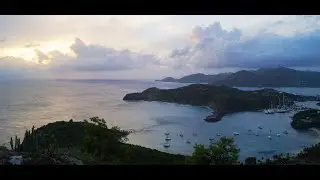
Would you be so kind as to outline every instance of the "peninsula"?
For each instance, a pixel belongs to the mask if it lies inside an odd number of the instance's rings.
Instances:
[[[232,87],[320,87],[320,81],[317,80],[320,79],[320,72],[312,71],[303,71],[282,67],[278,67],[276,68],[263,68],[256,70],[242,70],[237,72],[231,73],[224,73],[208,75],[203,74],[199,73],[186,76],[177,79],[170,77],[165,78],[159,81],[167,82],[190,83],[207,83],[217,85],[224,85]]]
[[[206,106],[211,108],[215,111],[213,116],[209,116],[204,120],[212,122],[220,120],[224,116],[228,114],[239,112],[250,111],[256,111],[264,109],[269,108],[271,103],[274,107],[280,104],[279,98],[284,95],[286,98],[286,104],[290,105],[294,104],[294,101],[302,101],[315,100],[317,97],[309,96],[304,96],[291,94],[277,91],[273,89],[264,89],[252,91],[243,91],[235,88],[231,88],[226,86],[220,86],[200,84],[194,84],[174,89],[160,89],[153,87],[139,93],[134,93],[126,94],[123,100],[130,101],[156,101],[176,103],[182,104],[186,104],[198,106]]]
[[[292,118],[291,126],[296,129],[302,130],[306,130],[310,128],[320,128],[320,110],[316,109],[309,109],[311,110],[301,111],[295,114]]]

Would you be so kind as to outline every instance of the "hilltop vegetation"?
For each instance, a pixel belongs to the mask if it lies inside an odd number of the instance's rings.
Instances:
[[[315,109],[311,109],[311,110],[302,111],[295,114],[292,118],[291,126],[296,129],[300,129],[302,130],[312,128],[320,128],[320,110]]]
[[[259,164],[263,165],[270,164],[278,165],[289,164],[316,164],[320,163],[320,144],[313,145],[312,147],[306,148],[296,156],[279,154],[270,159],[260,160],[254,157],[249,157],[243,162],[239,162],[239,154],[240,150],[235,146],[233,138],[221,137],[220,140],[212,142],[208,147],[199,144],[194,147],[194,153],[190,156],[186,156],[170,154],[151,149],[125,143],[128,132],[119,129],[118,127],[108,128],[104,120],[96,117],[90,119],[90,121],[78,122],[68,121],[70,122],[61,121],[48,124],[37,129],[32,128],[32,131],[26,131],[26,136],[22,142],[16,137],[11,142],[11,151],[2,146],[0,149],[0,164],[9,164],[8,159],[12,156],[20,155],[24,158],[23,164],[28,165],[41,165],[50,164],[67,165],[76,164],[80,165],[125,164],[178,164],[201,165],[255,165]]]
[[[216,85],[224,85],[234,87],[234,86],[239,87],[320,87],[320,81],[317,80],[320,79],[320,72],[306,71],[301,71],[288,68],[279,67],[277,68],[264,68],[252,71],[244,70],[239,71],[234,73],[224,73],[213,75],[207,75],[198,73],[186,76],[179,79],[175,79],[171,77],[167,77],[159,81],[171,82],[190,83],[210,83]]]
[[[24,140],[20,143],[20,140],[14,140],[12,149],[17,152],[19,152],[42,155],[56,159],[61,157],[61,155],[70,157],[81,160],[85,164],[183,164],[186,156],[170,154],[138,146],[125,143],[129,132],[121,130],[117,127],[108,128],[104,120],[97,117],[90,118],[90,121],[78,122],[68,121],[70,122],[61,121],[50,123],[35,130],[26,131]]]
[[[279,104],[279,97],[286,96],[287,101],[287,105],[293,104],[293,101],[314,100],[316,97],[302,96],[286,93],[281,93],[275,90],[271,89],[265,89],[253,91],[243,91],[235,88],[231,88],[226,86],[219,86],[199,84],[191,84],[193,85],[185,86],[180,88],[172,89],[166,89],[150,88],[140,93],[131,93],[124,96],[123,100],[134,100],[155,101],[170,102],[182,104],[187,104],[199,106],[207,106],[215,110],[215,114],[220,118],[227,114],[238,112],[249,111],[255,111],[271,107],[270,106],[271,101],[274,107]]]

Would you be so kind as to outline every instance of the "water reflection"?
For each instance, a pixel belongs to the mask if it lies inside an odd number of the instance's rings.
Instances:
[[[233,132],[238,132],[239,136],[234,136],[237,145],[241,150],[241,158],[251,155],[258,156],[265,156],[281,152],[294,152],[303,148],[302,146],[315,143],[318,139],[318,134],[313,132],[299,132],[291,128],[289,114],[279,114],[269,115],[262,113],[253,112],[239,113],[226,116],[223,120],[216,123],[207,123],[202,119],[212,112],[208,108],[157,102],[126,102],[121,100],[126,93],[140,91],[150,87],[169,88],[174,88],[186,85],[185,84],[137,81],[110,81],[101,80],[97,81],[27,81],[16,83],[1,84],[0,93],[0,135],[2,143],[8,142],[9,137],[17,133],[23,134],[26,128],[31,128],[33,124],[37,127],[58,120],[67,120],[71,119],[80,120],[94,116],[104,117],[110,126],[120,126],[121,128],[135,130],[129,137],[130,143],[137,144],[173,153],[191,154],[196,143],[209,144],[209,137],[216,141],[221,137],[215,136],[218,132],[223,136],[233,136]],[[170,147],[166,149],[162,146],[165,141],[165,132],[170,132]],[[301,94],[305,93],[304,88],[294,89]],[[313,93],[320,92],[319,89],[313,88]],[[283,134],[283,130],[288,130],[289,134]],[[258,125],[263,125],[264,129],[259,129]],[[305,103],[309,106],[316,103]],[[181,132],[184,137],[179,137]],[[272,136],[271,141],[267,136]],[[309,89],[306,93],[311,93]]]

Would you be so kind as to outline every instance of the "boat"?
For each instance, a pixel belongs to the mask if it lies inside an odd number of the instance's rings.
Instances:
[[[188,144],[192,143],[188,140],[185,142]]]
[[[183,134],[181,134],[178,136],[183,137]]]
[[[277,109],[277,111],[275,112],[280,113],[284,113],[288,112],[288,110],[281,108],[282,109]]]
[[[210,141],[214,141],[214,138],[209,138]]]
[[[221,136],[221,134],[219,133],[215,134],[218,136]]]
[[[166,141],[170,141],[172,139],[170,137],[166,137],[165,139]]]
[[[238,132],[234,132],[233,135],[236,136],[240,134]]]
[[[165,132],[167,133],[163,133],[168,136],[169,135],[171,134],[169,132]]]
[[[288,134],[288,131],[286,130],[282,133],[287,134]]]
[[[260,124],[258,127],[259,129],[263,129],[263,128]]]
[[[257,134],[256,132],[255,136],[259,136],[258,132]]]
[[[272,139],[272,137],[270,136],[268,136],[268,139]]]
[[[251,129],[247,130],[250,132],[251,132]]]
[[[265,109],[264,112],[266,114],[274,114],[275,112],[275,111],[272,107],[272,103],[270,103],[270,105],[269,109]]]
[[[278,132],[277,137],[280,137],[280,134]]]
[[[164,148],[169,148],[170,146],[170,144],[163,144]]]
[[[208,116],[203,120],[210,122],[216,122],[220,120],[221,118],[222,117],[217,115],[217,114],[213,114]]]

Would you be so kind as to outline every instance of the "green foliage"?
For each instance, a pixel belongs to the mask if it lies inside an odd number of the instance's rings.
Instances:
[[[310,161],[318,163],[320,162],[320,143],[316,144],[315,144],[310,147],[306,148],[304,148],[299,154],[298,152],[297,158],[307,160],[305,161]]]
[[[18,136],[16,134],[14,141],[12,137],[10,138],[10,142],[11,150],[17,152],[21,152],[23,145],[21,143],[20,138],[16,137]]]
[[[320,127],[320,110],[314,109],[309,110],[301,111],[295,114],[292,119],[294,120],[291,122],[291,126],[296,129],[306,129],[314,127]]]
[[[118,128],[113,128],[109,130],[104,119],[101,119],[97,117],[92,117],[94,118],[90,118],[90,122],[86,121],[85,122],[85,127],[86,135],[84,139],[84,144],[83,151],[89,154],[100,157],[101,160],[105,158],[105,154],[109,155],[110,154],[114,154],[118,153],[120,144],[120,142],[123,142],[125,137],[129,134],[125,131],[122,131]]]
[[[223,86],[219,86],[199,84],[194,84],[174,89],[164,89],[150,88],[140,93],[134,93],[128,94],[122,99],[127,100],[140,100],[153,101],[172,102],[182,104],[187,104],[201,106],[209,106],[214,109],[217,114],[221,116],[231,113],[247,111],[254,111],[269,108],[271,101],[274,107],[279,105],[279,97],[283,97],[281,93],[275,90],[271,89],[265,89],[253,91],[244,91],[234,88]],[[288,106],[294,103],[292,102],[302,97],[295,95],[287,93],[283,93],[288,101],[286,102]],[[192,95],[196,94],[196,96]]]
[[[256,157],[249,157],[245,159],[245,165],[256,165],[258,163]]]
[[[202,145],[197,145],[195,146],[195,150],[191,158],[193,163],[195,164],[214,165],[218,165],[237,164],[238,162],[239,154],[240,150],[236,148],[233,138],[222,137],[219,141],[211,143],[208,148],[206,148]]]
[[[186,156],[170,154],[154,150],[139,146],[124,143],[127,139],[128,132],[124,131],[117,127],[108,128],[104,120],[97,117],[93,117],[83,122],[78,122],[70,121],[66,122],[62,121],[58,122],[50,123],[35,130],[29,134],[27,139],[26,137],[23,142],[25,152],[33,152],[33,149],[37,149],[34,153],[47,153],[49,154],[64,153],[82,160],[86,164],[184,164]],[[54,147],[51,145],[57,145]]]

